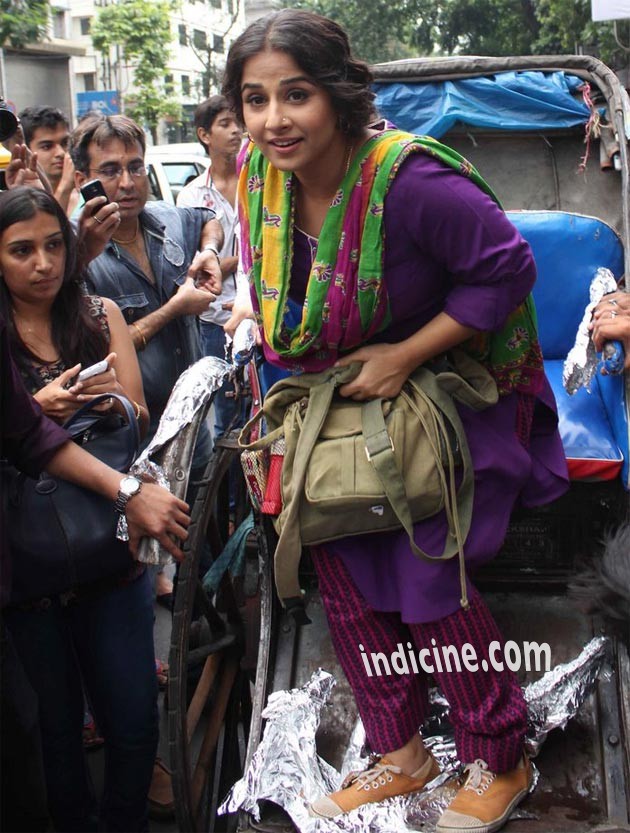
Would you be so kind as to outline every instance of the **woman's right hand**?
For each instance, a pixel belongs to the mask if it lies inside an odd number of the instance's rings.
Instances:
[[[66,420],[83,404],[75,394],[65,388],[77,375],[81,369],[81,363],[66,370],[51,382],[34,394],[34,398],[43,410],[44,414],[57,422],[62,423]]]

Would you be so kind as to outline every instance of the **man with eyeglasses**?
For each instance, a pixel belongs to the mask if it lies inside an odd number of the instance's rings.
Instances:
[[[85,209],[92,214],[82,224],[109,239],[103,251],[89,263],[87,281],[88,291],[113,299],[121,308],[138,354],[145,394],[151,417],[148,438],[153,435],[175,382],[183,370],[201,356],[197,316],[206,310],[221,290],[221,271],[218,254],[223,242],[223,230],[213,211],[201,208],[176,208],[160,201],[149,201],[149,183],[144,162],[145,133],[133,120],[122,115],[106,116],[97,115],[82,121],[72,134],[70,151],[76,170],[76,183],[79,188],[89,179],[100,179],[110,203],[117,203],[120,222],[112,224],[112,207],[103,196],[91,201]]]

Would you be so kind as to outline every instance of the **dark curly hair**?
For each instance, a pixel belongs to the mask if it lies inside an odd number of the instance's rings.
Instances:
[[[86,305],[82,279],[77,264],[77,245],[74,231],[64,211],[54,197],[39,188],[20,187],[0,193],[0,236],[10,227],[16,223],[32,220],[40,210],[58,219],[63,239],[66,256],[63,283],[53,303],[51,311],[52,327],[52,340],[65,366],[70,367],[79,362],[85,367],[105,357],[108,352],[108,344],[98,324],[90,314]],[[13,354],[18,366],[30,376],[30,360],[41,361],[23,342],[14,323],[12,299],[5,282],[0,275],[0,311],[6,321]]]
[[[338,115],[338,126],[348,137],[357,137],[376,115],[373,103],[375,96],[371,89],[372,75],[367,64],[353,57],[346,33],[337,23],[330,19],[305,10],[283,9],[253,22],[231,45],[227,59],[222,91],[240,121],[243,122],[241,82],[245,62],[266,49],[276,50],[288,54],[310,78],[330,95],[333,107]]]

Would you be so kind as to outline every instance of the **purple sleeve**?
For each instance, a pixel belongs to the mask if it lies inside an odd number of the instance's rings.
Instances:
[[[2,454],[10,463],[31,476],[37,476],[61,446],[71,439],[66,431],[43,414],[39,406],[25,388],[19,373],[11,357],[5,322],[0,317],[0,355],[1,375],[0,402],[2,435],[1,436]]]
[[[421,257],[428,259],[429,271],[442,274],[449,286],[442,309],[461,324],[480,330],[492,331],[500,328],[511,311],[523,301],[535,283],[536,271],[530,247],[498,206],[469,179],[434,159],[423,154],[416,154],[407,159],[388,192],[386,207],[390,214],[388,225],[394,235],[404,233],[416,244]]]

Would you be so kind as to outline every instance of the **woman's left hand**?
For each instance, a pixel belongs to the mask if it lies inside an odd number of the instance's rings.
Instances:
[[[339,392],[342,396],[361,401],[377,398],[385,398],[390,399],[397,396],[409,374],[410,370],[402,360],[401,344],[378,344],[360,348],[336,362],[336,367],[344,367],[354,362],[362,362],[363,366],[357,377],[352,381],[340,387]]]

